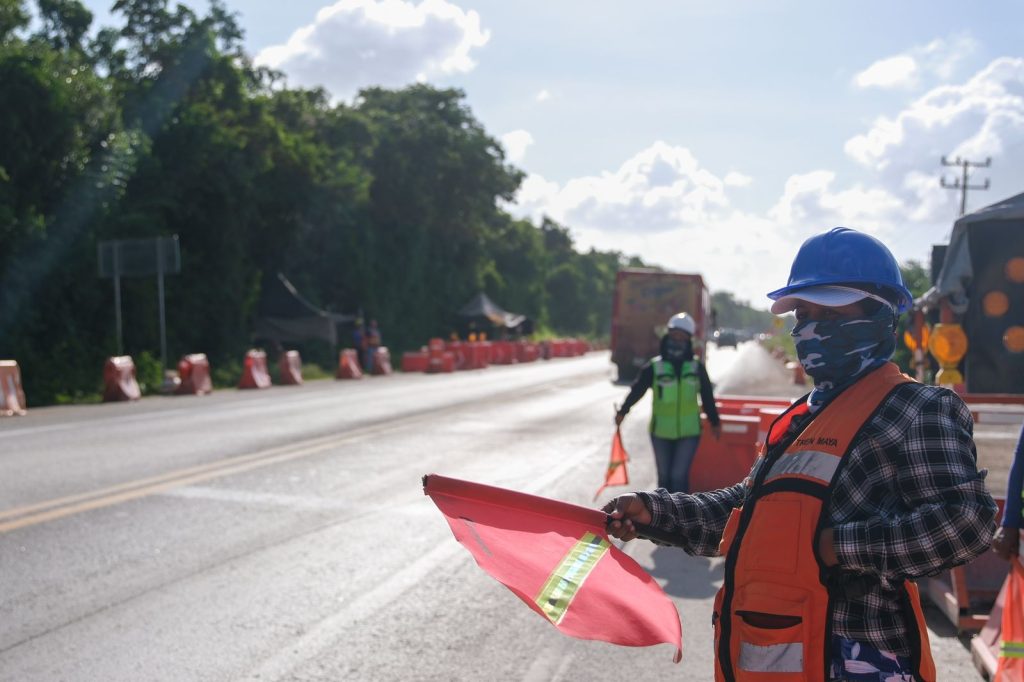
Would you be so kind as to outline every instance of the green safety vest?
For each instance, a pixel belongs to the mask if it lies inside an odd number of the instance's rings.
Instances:
[[[650,430],[653,435],[666,439],[677,439],[699,435],[701,431],[700,410],[697,398],[699,390],[699,378],[697,374],[697,365],[695,361],[687,361],[682,364],[680,376],[677,377],[673,365],[659,356],[651,362],[654,373],[652,387],[654,398]]]

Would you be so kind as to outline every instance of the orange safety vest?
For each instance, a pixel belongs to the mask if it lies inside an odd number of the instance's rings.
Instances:
[[[857,381],[822,409],[781,453],[777,447],[793,417],[807,412],[806,402],[797,404],[775,420],[758,462],[744,507],[733,511],[724,532],[719,551],[726,557],[724,583],[715,600],[716,681],[824,682],[830,678],[833,600],[837,588],[836,571],[823,566],[817,552],[819,532],[830,523],[827,510],[833,483],[861,429],[895,388],[913,379],[901,374],[897,366],[889,362]],[[905,580],[903,597],[917,681],[935,682],[935,671],[916,585]]]

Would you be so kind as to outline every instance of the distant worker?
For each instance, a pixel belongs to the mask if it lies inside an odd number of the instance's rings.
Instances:
[[[788,285],[768,294],[775,314],[795,311],[795,350],[815,388],[776,418],[748,478],[729,488],[691,495],[659,490],[621,495],[605,505],[611,535],[628,541],[638,535],[634,523],[648,524],[676,536],[687,553],[705,556],[725,555],[723,583],[715,603],[716,681],[772,679],[935,682],[936,671],[914,579],[967,563],[989,548],[997,508],[977,467],[971,412],[957,395],[944,387],[920,385],[889,361],[895,347],[898,316],[913,303],[893,254],[877,238],[846,228],[837,228],[804,241],[792,265]]]
[[[366,335],[363,328],[363,322],[361,318],[357,318],[354,322],[354,328],[352,334],[352,339],[358,362],[363,364],[362,371],[369,372],[368,366],[365,363],[365,355],[367,346],[366,341]]]
[[[366,332],[365,371],[369,373],[373,371],[374,360],[377,349],[382,346],[382,340],[377,321],[376,319],[371,319],[369,326]]]
[[[634,404],[639,401],[648,390],[653,388],[653,403],[650,435],[657,469],[658,487],[673,492],[689,492],[689,472],[698,446],[701,433],[701,406],[706,414],[715,438],[720,437],[720,424],[711,383],[704,365],[694,357],[692,338],[696,329],[694,319],[685,312],[673,316],[668,322],[668,329],[660,344],[661,355],[650,360],[643,366],[622,406],[615,415],[615,424],[619,425]]]
[[[1011,560],[1019,554],[1020,528],[1024,511],[1022,503],[1024,496],[1024,428],[1021,433],[1016,446],[1015,455],[1009,472],[1004,513],[1000,526],[996,531],[992,544],[992,549],[1004,559]]]

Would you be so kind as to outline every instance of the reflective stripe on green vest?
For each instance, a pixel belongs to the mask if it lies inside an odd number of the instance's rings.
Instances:
[[[1024,643],[1020,642],[1000,642],[1000,657],[1005,658],[1024,658]]]
[[[660,438],[673,439],[700,435],[700,410],[697,400],[699,380],[695,361],[689,361],[682,364],[681,376],[677,377],[671,363],[658,357],[652,363],[654,374],[652,388],[654,395],[652,418],[650,428],[652,433]]]

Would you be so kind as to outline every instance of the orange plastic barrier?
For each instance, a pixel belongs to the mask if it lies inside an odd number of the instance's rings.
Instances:
[[[437,338],[432,338],[428,344],[428,363],[427,372],[432,373],[453,372],[455,369],[455,357],[454,353],[445,350],[445,343],[443,339]]]
[[[339,354],[339,362],[336,374],[336,379],[362,379],[363,375],[359,363],[356,349],[342,349]]]
[[[759,415],[762,409],[788,408],[792,401],[786,398],[724,394],[716,397],[716,406],[720,414]]]
[[[999,658],[1002,640],[1002,621],[1003,613],[1006,603],[1006,594],[1010,580],[1008,576],[1001,589],[992,608],[987,621],[977,636],[971,639],[971,648],[972,658],[975,666],[984,678],[990,680],[996,680],[996,674],[999,663]]]
[[[714,490],[734,485],[748,476],[756,457],[756,445],[761,417],[742,415],[728,415],[724,414],[719,416],[721,421],[721,435],[719,439],[715,439],[706,420],[702,419],[702,435],[690,472],[690,484],[691,492]]]
[[[289,350],[281,353],[278,360],[279,378],[280,385],[303,385],[301,356],[297,350]]]
[[[445,343],[445,350],[452,353],[454,357],[455,367],[456,370],[466,369],[466,348],[468,343],[457,341],[450,341]]]
[[[519,341],[514,344],[516,359],[519,363],[531,362],[535,361],[540,357],[539,348],[536,344],[525,341]]]
[[[401,365],[401,372],[426,372],[428,367],[428,353],[424,350],[420,351],[406,352],[402,354]]]
[[[459,368],[467,370],[478,369],[483,369],[489,367],[489,354],[490,342],[469,342],[462,344],[461,349],[463,356],[463,362]]]
[[[105,402],[133,400],[137,400],[142,396],[136,378],[136,369],[131,356],[117,356],[108,358],[104,366],[103,374],[104,380],[104,389],[102,399]]]
[[[373,354],[372,375],[389,375],[393,371],[391,363],[389,350],[385,347],[381,346],[374,349]]]
[[[26,399],[22,387],[19,364],[12,360],[0,360],[0,416],[21,416],[26,414]]]
[[[515,347],[512,342],[504,341],[496,341],[491,343],[491,362],[494,364],[513,364],[517,362]]]
[[[247,352],[245,357],[242,374],[238,387],[240,389],[261,389],[271,387],[271,380],[267,366],[266,355],[264,351],[254,349]]]
[[[181,382],[175,390],[175,394],[206,394],[212,392],[212,383],[208,358],[204,353],[184,355],[178,362],[178,371]]]

